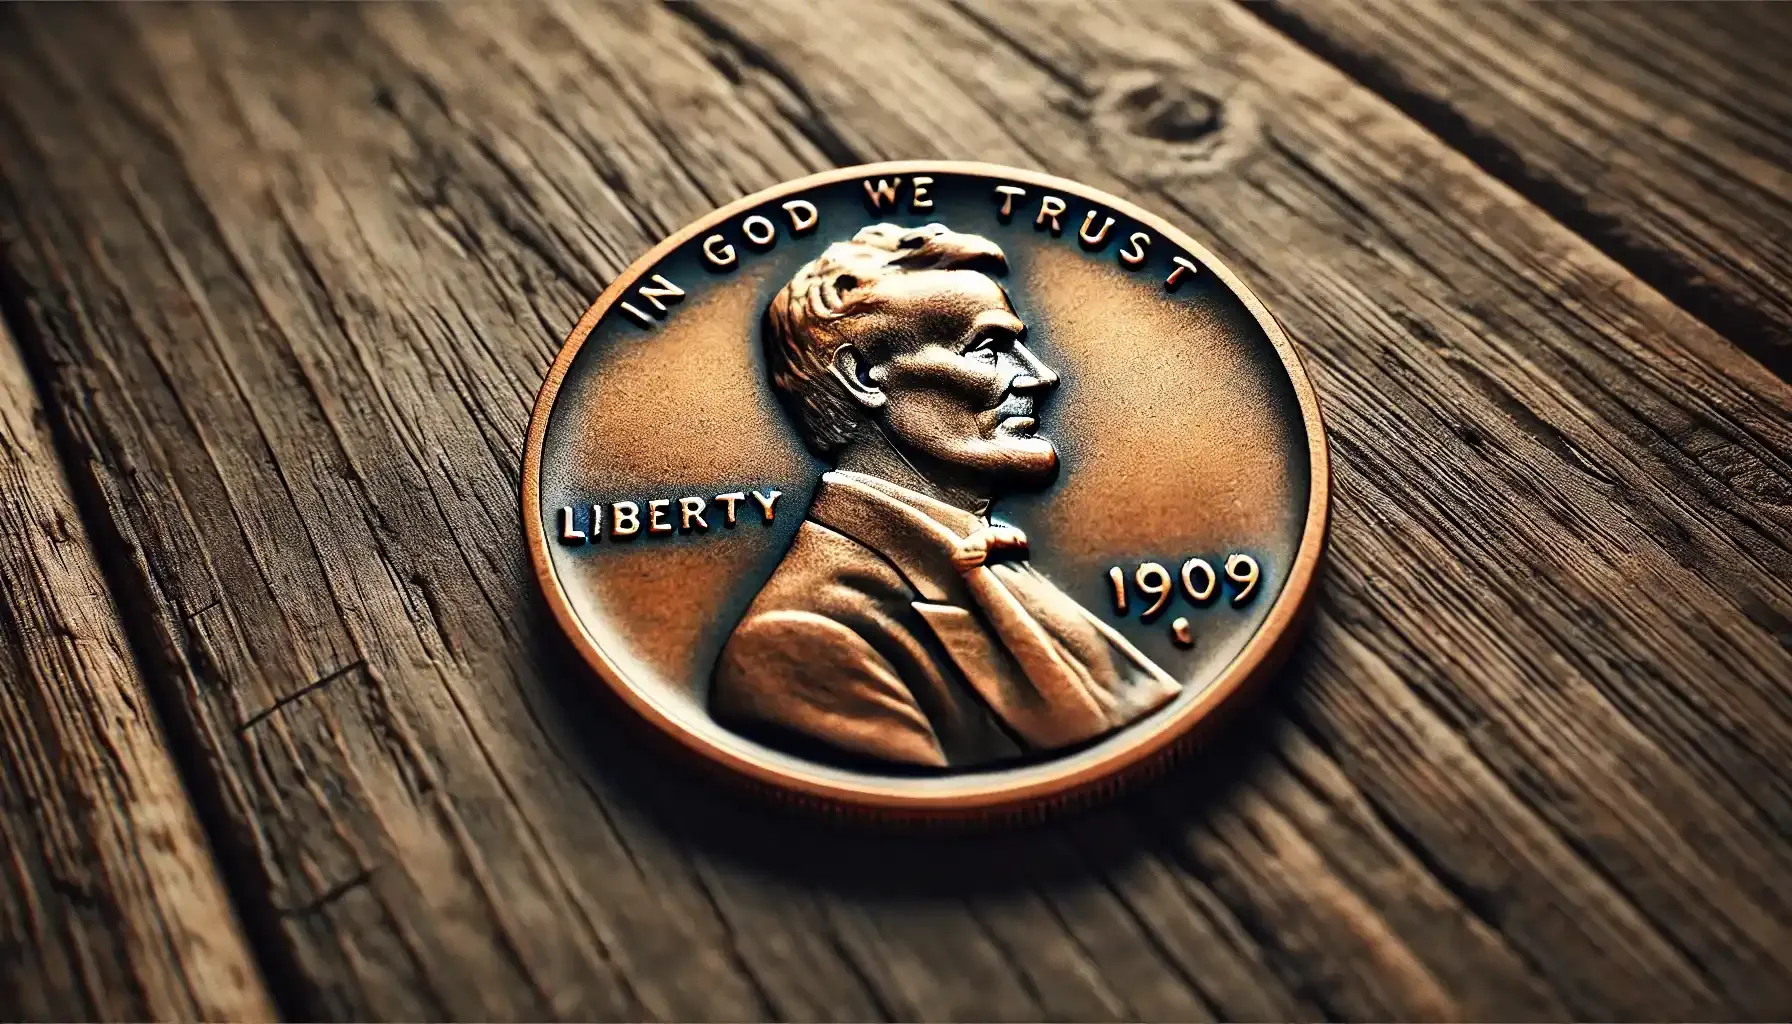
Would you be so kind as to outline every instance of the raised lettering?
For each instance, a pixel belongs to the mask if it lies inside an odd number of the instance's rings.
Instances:
[[[1090,228],[1097,215],[1098,211],[1091,209],[1087,214],[1084,222],[1079,231],[1079,238],[1083,245],[1093,248],[1102,244],[1115,222],[1115,217],[1107,216],[1103,225],[1097,233],[1091,235]]]
[[[934,179],[926,176],[916,176],[911,179],[913,189],[911,203],[911,208],[916,210],[933,208],[933,202],[931,198],[927,198],[927,186],[931,185]]]
[[[1228,579],[1241,587],[1233,597],[1231,602],[1235,607],[1246,603],[1256,591],[1260,578],[1260,567],[1254,558],[1247,554],[1235,553],[1228,557],[1224,570]]]
[[[754,244],[760,246],[769,246],[775,238],[775,227],[769,219],[760,215],[753,215],[746,218],[741,224],[741,228],[747,239]]]
[[[1173,289],[1185,273],[1199,274],[1199,265],[1180,255],[1174,255],[1170,258],[1176,265],[1164,282],[1167,289]]]
[[[586,543],[587,538],[586,533],[576,529],[574,525],[573,509],[569,507],[561,507],[560,512],[561,527],[560,538],[564,544],[575,545]]]
[[[814,228],[818,221],[818,209],[807,200],[797,199],[783,203],[781,207],[790,214],[792,234],[800,235]]]
[[[715,500],[725,507],[725,524],[730,527],[736,525],[737,519],[737,503],[746,500],[746,494],[742,492],[733,492],[725,494],[717,495]]]
[[[639,506],[631,501],[612,502],[611,537],[632,536],[640,532]]]
[[[733,246],[724,243],[724,237],[719,234],[712,234],[705,239],[702,248],[705,257],[713,266],[720,267],[728,266],[736,262],[737,256]]]
[[[638,294],[653,305],[659,312],[664,313],[669,308],[662,299],[669,299],[675,302],[682,299],[686,293],[681,288],[662,275],[655,273],[652,278],[655,284],[640,286],[637,290]]]
[[[1189,648],[1194,646],[1195,640],[1190,628],[1190,623],[1187,617],[1178,617],[1172,622],[1171,627],[1172,640],[1178,647]]]
[[[1154,562],[1140,563],[1135,572],[1134,579],[1139,590],[1148,598],[1154,599],[1150,605],[1141,612],[1141,619],[1148,621],[1156,615],[1167,605],[1172,593],[1172,582],[1169,573],[1161,564]]]
[[[864,180],[863,185],[869,202],[874,211],[882,211],[886,205],[894,207],[897,191],[901,178],[896,177],[892,179],[878,179],[875,189],[869,179]]]
[[[1119,253],[1119,260],[1128,267],[1138,267],[1145,261],[1145,250],[1151,240],[1147,233],[1141,231],[1132,233],[1129,239],[1130,252],[1124,247]]]
[[[1204,559],[1197,557],[1191,557],[1184,562],[1180,570],[1180,577],[1185,594],[1190,601],[1199,605],[1204,604],[1212,599],[1217,591],[1218,578],[1212,565]],[[1197,571],[1203,580],[1199,586],[1195,584],[1194,579]]]
[[[751,493],[755,501],[760,505],[766,522],[774,521],[774,504],[781,495],[781,491],[773,490],[766,495],[756,490]]]
[[[652,499],[647,502],[648,512],[648,533],[653,534],[671,533],[673,526],[664,518],[671,505],[671,499]]]
[[[1024,188],[1008,185],[999,185],[995,187],[995,192],[1003,196],[1002,205],[998,212],[999,217],[1006,219],[1012,216],[1014,197],[1023,196],[1027,193]]]
[[[1064,200],[1058,197],[1050,195],[1043,195],[1041,199],[1040,209],[1035,220],[1035,228],[1044,225],[1049,218],[1049,230],[1055,235],[1060,234],[1062,229],[1059,218],[1066,210],[1066,204]]]
[[[1124,573],[1118,566],[1110,567],[1108,574],[1112,588],[1116,612],[1122,616],[1128,613],[1128,604]]]
[[[708,524],[702,515],[707,503],[702,497],[689,496],[679,498],[680,526],[682,530],[688,532],[693,529],[692,522],[696,523],[699,528],[707,530]]]
[[[619,304],[624,311],[632,315],[645,326],[653,326],[655,322],[652,318],[642,311],[626,301]]]

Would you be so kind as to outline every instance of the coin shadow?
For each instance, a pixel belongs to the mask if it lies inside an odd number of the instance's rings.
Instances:
[[[989,897],[1026,889],[1054,890],[1102,883],[1140,858],[1156,857],[1176,864],[1184,836],[1203,827],[1216,810],[1267,764],[1288,697],[1303,674],[1304,652],[1266,681],[1261,698],[1232,715],[1213,736],[1156,778],[1088,810],[1062,812],[1037,823],[942,826],[838,820],[810,811],[785,808],[700,764],[672,741],[653,732],[590,671],[569,641],[556,630],[542,629],[538,644],[547,720],[558,722],[564,755],[591,778],[602,801],[627,818],[648,822],[686,848],[804,889],[863,899]],[[543,602],[538,621],[552,622]]]

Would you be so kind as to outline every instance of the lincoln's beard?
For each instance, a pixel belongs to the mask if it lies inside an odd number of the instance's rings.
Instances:
[[[1021,424],[994,437],[958,444],[908,444],[893,438],[882,424],[869,419],[858,435],[835,455],[836,468],[872,475],[964,509],[982,513],[1001,494],[1042,489],[1055,479],[1059,464],[1055,448],[1047,438],[1034,434],[1031,425]]]

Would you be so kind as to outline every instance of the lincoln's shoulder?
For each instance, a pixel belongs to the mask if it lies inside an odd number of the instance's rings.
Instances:
[[[786,554],[748,609],[742,625],[765,613],[801,611],[848,621],[894,604],[906,610],[916,593],[887,559],[861,542],[809,519],[799,528]]]
[[[913,696],[899,666],[888,661],[887,651],[912,646],[913,593],[896,570],[870,547],[813,521],[805,521],[780,564],[733,631],[718,657],[708,697],[710,714],[730,728],[786,749],[827,751],[816,756],[856,755],[889,761],[944,767],[948,762],[926,714]]]
[[[796,681],[824,677],[839,682],[876,662],[864,656],[880,647],[887,636],[912,632],[914,593],[898,571],[871,547],[809,519],[801,525],[785,556],[732,631],[719,656],[712,698],[726,711],[756,693],[755,701],[795,699]]]

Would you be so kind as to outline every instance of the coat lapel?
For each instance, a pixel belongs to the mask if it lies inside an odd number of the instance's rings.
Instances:
[[[998,718],[1029,745],[1038,749],[1052,749],[1077,743],[1108,731],[1111,726],[1103,710],[1067,677],[1059,681],[1070,684],[1054,687],[1049,693],[1025,673],[975,613],[960,607],[919,602],[912,603],[968,682]],[[1060,666],[1058,671],[1069,674],[1069,666]]]
[[[1034,748],[1049,749],[1083,741],[1108,730],[1112,723],[1039,627],[984,567],[973,571],[980,577],[968,581],[953,564],[952,553],[963,536],[984,525],[975,515],[915,496],[903,501],[884,489],[892,486],[851,473],[826,473],[810,510],[810,518],[880,553],[905,577],[921,599],[912,603],[961,674],[988,707],[1009,729]],[[1036,663],[1024,668],[984,617],[995,612],[1007,614],[1011,631],[1031,633],[1025,652]],[[971,592],[978,582],[986,593],[979,597]],[[925,513],[911,502],[927,501]]]

